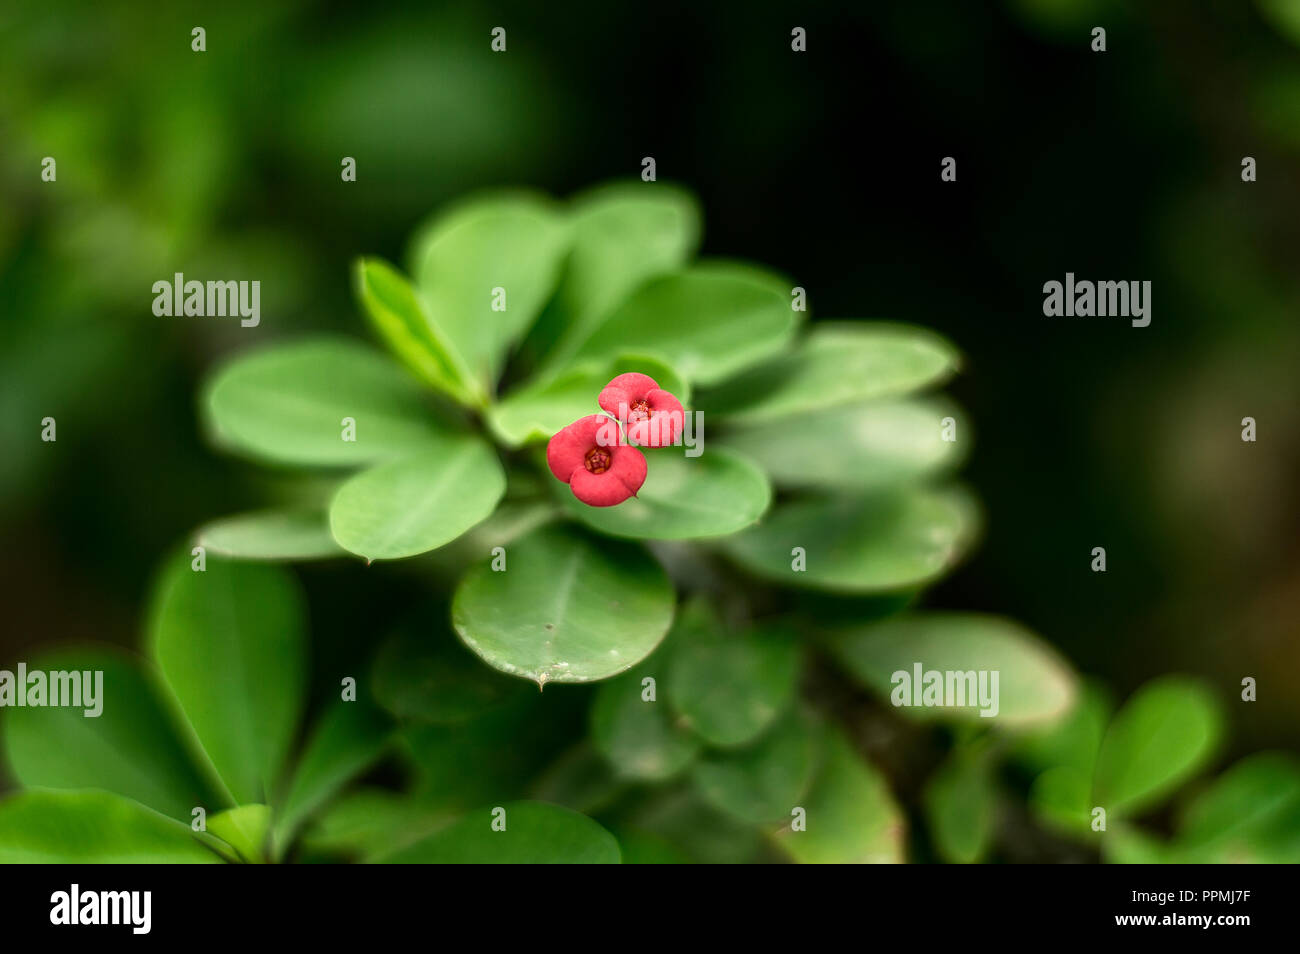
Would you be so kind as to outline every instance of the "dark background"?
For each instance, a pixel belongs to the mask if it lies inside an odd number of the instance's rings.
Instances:
[[[441,202],[472,188],[521,183],[564,196],[602,180],[639,175],[641,157],[654,156],[659,176],[695,190],[705,210],[704,254],[759,260],[807,287],[815,318],[897,318],[947,333],[968,358],[952,390],[973,415],[977,449],[965,474],[986,505],[988,534],[971,561],[926,597],[930,605],[993,611],[1022,619],[1122,696],[1155,674],[1203,673],[1232,701],[1244,675],[1260,679],[1260,702],[1230,707],[1234,752],[1300,744],[1300,501],[1300,374],[1300,5],[1283,0],[1208,3],[1017,0],[995,3],[906,1],[838,6],[826,4],[227,4],[199,11],[164,3],[16,3],[0,15],[0,665],[12,666],[44,644],[85,638],[138,645],[150,581],[163,556],[204,520],[274,500],[283,481],[209,450],[197,428],[196,391],[206,371],[226,352],[316,329],[363,333],[347,267],[362,252],[400,261],[411,229]],[[375,644],[423,590],[418,568],[366,575],[350,562],[305,567],[319,666]],[[153,317],[151,284],[176,272],[229,274],[263,281],[261,327]],[[1081,278],[1152,281],[1153,323],[1043,317],[1041,285],[1069,271]],[[40,419],[58,418],[58,443],[39,442]],[[58,183],[40,182],[40,158],[57,157]],[[1092,547],[1107,547],[1108,572],[1089,572]],[[508,29],[508,53],[489,51],[492,27]],[[791,27],[808,29],[808,52],[790,52]],[[190,52],[190,28],[207,28],[207,53]],[[357,158],[358,182],[340,182],[341,157]],[[1242,417],[1257,418],[1258,443],[1240,441]],[[940,182],[942,157],[957,158],[958,181]],[[1092,26],[1107,28],[1107,52],[1090,51]],[[1240,162],[1257,159],[1259,181],[1242,183]]]

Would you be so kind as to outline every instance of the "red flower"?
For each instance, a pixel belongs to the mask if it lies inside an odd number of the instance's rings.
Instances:
[[[661,447],[675,443],[683,428],[684,411],[681,402],[669,392],[660,388],[654,379],[645,374],[630,372],[616,376],[600,393],[598,402],[602,408],[616,415],[627,427],[627,439],[629,443],[640,446]]]
[[[647,465],[644,455],[637,449],[621,442],[618,422],[604,415],[596,414],[581,418],[558,432],[551,438],[547,448],[547,462],[553,474],[560,480],[569,484],[576,498],[591,506],[614,506],[635,495],[646,479]]]

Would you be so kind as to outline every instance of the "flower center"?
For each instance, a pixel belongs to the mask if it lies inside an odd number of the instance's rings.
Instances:
[[[612,463],[612,455],[608,449],[600,447],[594,447],[585,454],[584,465],[587,470],[593,474],[599,475],[607,471]]]
[[[652,410],[647,401],[643,399],[633,403],[630,407],[629,412],[629,422],[634,423],[643,420],[649,419],[652,415]]]

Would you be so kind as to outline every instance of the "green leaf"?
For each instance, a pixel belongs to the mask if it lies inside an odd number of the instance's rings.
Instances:
[[[916,718],[968,719],[978,723],[1018,726],[1050,724],[1063,718],[1075,703],[1078,693],[1077,678],[1065,660],[1048,644],[1017,623],[999,617],[973,613],[919,612],[833,632],[825,641],[830,652],[851,675]],[[915,700],[927,686],[926,674],[936,671],[945,675],[943,705],[915,705]],[[947,673],[968,674],[968,679],[952,679],[953,697],[947,696]],[[983,686],[990,699],[980,699],[980,673],[988,673]],[[915,666],[922,668],[922,684],[916,685]]]
[[[528,797],[532,800],[548,802],[590,815],[607,808],[627,787],[627,782],[616,775],[613,769],[592,744],[584,740],[569,749],[553,762],[528,786]]]
[[[461,359],[447,341],[441,329],[430,319],[409,280],[389,264],[377,258],[361,258],[354,266],[354,284],[359,301],[372,324],[399,359],[422,380],[462,403],[476,405],[485,403],[486,393],[475,390],[476,384],[460,364]]]
[[[1046,770],[1035,779],[1031,786],[1028,802],[1035,815],[1040,819],[1064,833],[1087,836],[1092,822],[1091,777],[1075,766],[1059,766]]]
[[[596,748],[614,767],[621,777],[649,781],[661,781],[679,775],[701,750],[699,740],[679,726],[668,704],[658,697],[658,682],[663,676],[665,650],[661,650],[649,660],[622,676],[603,683],[598,690],[591,711],[591,738]],[[648,691],[642,684],[647,677],[655,680],[653,697],[647,700]]]
[[[609,315],[575,351],[578,358],[611,357],[620,353],[634,352],[656,357],[672,366],[693,383],[713,384],[779,351],[792,337],[800,313],[792,311],[788,282],[765,270],[733,263],[710,263],[651,278]]]
[[[898,324],[863,322],[820,322],[811,327],[806,338],[795,349],[699,395],[696,406],[711,416],[750,423],[904,394],[943,383],[956,369],[960,359],[955,349],[941,337],[923,328]]]
[[[423,402],[420,384],[372,348],[343,339],[327,338],[271,347],[237,358],[211,378],[203,401],[207,423],[217,441],[235,451],[271,462],[316,466],[355,466],[398,456],[419,448],[437,431],[437,423]],[[355,421],[355,441],[344,441],[344,418]]]
[[[537,529],[508,549],[506,572],[492,572],[487,559],[469,571],[456,590],[452,612],[453,626],[467,646],[497,670],[539,682],[584,682],[616,676],[646,657],[660,643],[672,621],[675,595],[666,575],[653,556],[641,547],[609,540],[595,540],[562,526]]]
[[[453,825],[383,859],[387,863],[500,864],[616,864],[620,862],[619,845],[609,832],[586,816],[562,807],[539,802],[521,801],[475,811]],[[504,810],[504,830],[493,830],[493,821],[500,816],[498,808]]]
[[[85,674],[102,673],[100,688],[95,690],[95,676],[89,680],[100,714],[89,718],[84,707],[13,707],[5,715],[6,746],[13,775],[27,787],[67,789],[97,788],[123,795],[173,818],[189,820],[193,807],[221,805],[221,798],[193,760],[155,677],[130,658],[116,651],[89,649],[51,653],[28,664],[28,673],[62,671],[76,674],[81,685],[87,684]]]
[[[671,392],[684,403],[689,400],[689,386],[669,366],[655,359],[625,355],[609,361],[591,362],[568,369],[556,377],[531,382],[511,393],[488,411],[488,422],[496,436],[509,446],[516,447],[529,442],[548,439],[561,429],[580,418],[600,411],[597,399],[600,392],[615,376],[628,372],[639,372],[652,376],[662,388]]]
[[[1169,845],[1161,839],[1152,836],[1133,826],[1121,824],[1109,828],[1102,836],[1101,843],[1103,862],[1110,864],[1141,864],[1145,865],[1166,864],[1175,862]]]
[[[964,418],[957,406],[950,401],[909,399],[846,405],[728,429],[718,442],[745,455],[765,469],[777,485],[854,492],[876,491],[893,485],[912,484],[954,470],[961,463],[971,443]],[[945,418],[956,420],[961,440],[947,441],[942,438]]]
[[[187,555],[168,566],[161,579],[151,625],[151,652],[202,746],[237,803],[265,803],[287,755],[302,706],[307,656],[302,599],[292,575],[274,566],[207,559],[205,572],[193,572]]]
[[[811,721],[799,712],[781,721],[749,747],[729,752],[714,752],[692,768],[692,779],[703,800],[743,822],[762,824],[788,818],[792,809],[799,805],[811,781],[817,753],[816,738]]]
[[[775,840],[795,861],[802,863],[902,863],[906,821],[894,801],[883,778],[873,767],[861,760],[841,733],[836,731],[829,734],[825,759],[805,800],[806,831],[794,831],[789,824],[776,833]]]
[[[940,855],[950,863],[971,864],[983,860],[992,844],[996,821],[997,795],[991,770],[986,760],[977,754],[958,750],[935,772],[925,791],[924,802],[931,832]]]
[[[277,814],[275,829],[277,857],[303,821],[331,799],[348,781],[365,771],[383,756],[391,738],[392,728],[387,719],[370,705],[359,701],[347,702],[335,701],[319,721],[295,769],[292,781]]]
[[[638,495],[614,507],[591,507],[579,501],[565,485],[555,487],[570,512],[588,526],[609,535],[639,539],[692,539],[727,536],[752,524],[769,508],[772,492],[764,472],[744,457],[712,447],[698,457],[687,457],[679,447],[647,449],[647,478]]]
[[[60,863],[99,864],[179,863],[219,863],[222,859],[192,836],[188,826],[121,796],[99,791],[21,791],[0,802],[0,864]]]
[[[1192,801],[1182,814],[1176,844],[1181,860],[1196,863],[1300,863],[1300,763],[1289,753],[1263,752],[1242,759],[1216,779]]]
[[[339,545],[371,562],[380,559],[398,559],[419,554],[451,542],[491,514],[506,490],[505,474],[493,449],[476,435],[464,434],[439,438],[408,457],[380,465],[353,476],[340,487],[330,505],[330,528]]]
[[[943,490],[903,489],[860,497],[797,500],[773,508],[759,525],[720,542],[723,550],[741,566],[761,576],[787,585],[810,587],[842,593],[875,593],[918,586],[942,577],[957,561],[974,538],[978,522],[974,504],[966,494],[951,488]],[[807,568],[795,570],[796,547],[802,549]]]
[[[738,632],[728,632],[710,619],[691,627],[691,632],[679,641],[669,662],[666,691],[669,701],[682,717],[685,724],[712,745],[726,747],[746,744],[767,729],[791,705],[799,672],[799,649],[793,633],[775,626],[754,627]]]
[[[539,321],[536,335],[540,348],[557,341],[547,366],[555,367],[567,360],[585,337],[647,278],[684,265],[698,246],[701,216],[695,200],[687,191],[665,184],[619,183],[600,186],[572,200],[570,217],[573,245],[553,306]]]
[[[390,854],[416,841],[453,820],[442,809],[430,806],[408,795],[395,793],[387,789],[363,788],[345,794],[326,808],[302,835],[301,842],[307,850],[364,859],[371,859]]]
[[[470,720],[519,698],[520,693],[530,691],[527,687],[486,667],[446,632],[446,615],[433,622],[405,627],[387,641],[375,659],[372,682],[375,699],[386,710],[399,719],[439,725],[456,725]]]
[[[1168,676],[1146,683],[1123,707],[1112,722],[1100,749],[1094,781],[1094,802],[1106,809],[1109,817],[1135,814],[1159,801],[1207,763],[1223,734],[1222,714],[1213,693],[1201,683],[1188,677]]]
[[[323,510],[268,509],[225,517],[206,524],[197,533],[195,541],[209,552],[237,559],[281,561],[310,560],[340,556],[345,552],[335,541],[330,532],[327,513]]]
[[[239,806],[213,816],[207,820],[207,831],[225,842],[233,848],[240,859],[247,863],[265,863],[267,843],[271,822],[271,811],[268,806],[260,804],[249,804]]]
[[[1109,690],[1097,681],[1085,679],[1076,703],[1067,716],[1057,724],[1028,732],[1016,741],[1013,753],[1019,761],[1039,771],[1058,765],[1072,766],[1089,779],[1092,775],[1100,746],[1114,709]]]
[[[479,392],[490,394],[509,351],[531,327],[555,287],[569,240],[569,229],[550,201],[541,196],[522,191],[474,198],[440,214],[419,232],[413,244],[412,269],[423,304],[434,325],[443,331],[460,364],[467,368]],[[494,310],[495,289],[504,289],[504,310]]]

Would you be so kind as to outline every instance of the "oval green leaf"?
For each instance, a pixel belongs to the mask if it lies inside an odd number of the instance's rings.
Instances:
[[[632,352],[654,356],[666,362],[695,384],[715,383],[779,351],[792,337],[800,314],[791,309],[789,282],[759,268],[732,263],[710,263],[651,278],[609,315],[576,350],[576,358],[612,357],[620,353]]]
[[[891,486],[916,483],[956,469],[972,443],[963,416],[955,404],[948,401],[911,399],[846,405],[728,429],[718,442],[747,456],[764,469],[778,485],[800,488],[839,490],[855,493],[875,491]],[[943,433],[949,417],[955,424],[960,440],[943,440]]]
[[[441,213],[417,233],[412,246],[412,270],[424,307],[481,393],[490,394],[509,351],[531,327],[555,287],[568,246],[569,228],[558,211],[546,197],[522,191],[476,197]]]
[[[237,804],[267,803],[292,742],[303,700],[307,655],[302,598],[293,577],[278,567],[208,558],[205,571],[194,572],[187,554],[167,567],[159,583],[151,625],[151,653],[203,748]]]
[[[507,571],[494,573],[486,559],[468,573],[457,588],[452,609],[453,626],[467,646],[497,670],[539,682],[588,682],[619,674],[645,658],[663,640],[673,617],[675,597],[670,581],[654,557],[643,548],[610,540],[596,540],[565,527],[548,526],[536,530],[507,549]]]
[[[382,355],[369,347],[342,339],[326,338],[268,348],[237,358],[211,379],[203,402],[208,425],[219,443],[259,459],[285,464],[319,466],[355,466],[401,455],[418,448],[439,428],[423,401],[419,383]],[[355,440],[344,440],[345,418],[355,422]]]
[[[619,846],[613,836],[597,823],[586,816],[566,808],[539,802],[521,801],[475,811],[451,826],[385,858],[386,863],[502,864],[616,864],[620,862]],[[505,827],[499,831],[493,822],[499,818]]]
[[[924,794],[924,803],[934,843],[941,857],[950,863],[971,864],[981,861],[992,845],[996,821],[997,794],[990,766],[983,758],[959,750],[951,755],[929,781]]]
[[[1223,733],[1223,717],[1213,692],[1199,681],[1183,676],[1168,676],[1146,683],[1122,708],[1110,725],[1099,752],[1094,780],[1094,803],[1107,809],[1108,815],[1134,814],[1160,800],[1198,770],[1211,758]]]
[[[976,723],[1021,726],[1051,724],[1063,718],[1076,702],[1079,681],[1069,665],[1051,646],[1019,624],[1000,617],[974,613],[920,612],[834,632],[827,637],[826,646],[849,674],[915,718],[973,719]],[[943,679],[943,696],[927,697],[924,692],[934,671]],[[916,684],[916,666],[921,667],[921,684]]]
[[[694,539],[725,536],[748,527],[761,517],[770,504],[772,491],[764,472],[744,457],[712,447],[698,457],[686,457],[680,447],[646,449],[647,478],[638,495],[614,507],[591,507],[577,500],[566,485],[557,488],[570,512],[589,526],[605,534],[640,539]]]
[[[237,559],[279,561],[302,561],[340,556],[346,553],[334,539],[330,531],[327,512],[323,510],[268,509],[225,517],[206,524],[196,533],[196,543],[212,553]]]
[[[788,585],[817,588],[846,594],[883,592],[923,585],[943,575],[956,563],[975,536],[978,520],[974,504],[967,495],[952,488],[944,490],[901,490],[863,496],[794,501],[774,508],[760,524],[719,544],[734,561],[757,575]],[[804,568],[798,569],[801,552]]]
[[[382,559],[398,559],[419,554],[447,544],[492,514],[505,491],[506,476],[493,449],[475,435],[444,436],[408,457],[379,465],[354,476],[341,485],[330,505],[330,530],[340,546],[371,561]]]
[[[848,404],[904,394],[942,383],[957,369],[959,354],[945,339],[923,328],[899,324],[868,322],[820,322],[813,326],[799,347],[698,396],[697,406],[708,414],[735,421],[756,422]]]

